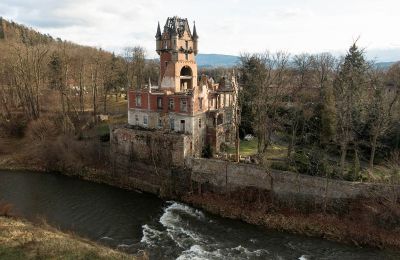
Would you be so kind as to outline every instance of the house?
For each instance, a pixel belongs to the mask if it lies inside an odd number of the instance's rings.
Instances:
[[[194,23],[192,32],[189,26],[188,20],[176,16],[168,18],[162,32],[158,23],[156,37],[156,51],[160,57],[160,75],[158,85],[152,85],[151,81],[145,89],[130,89],[128,93],[128,125],[163,132],[166,138],[170,134],[179,134],[191,136],[190,156],[201,156],[202,150],[208,145],[212,147],[214,152],[218,153],[223,144],[233,142],[235,113],[233,113],[236,102],[238,86],[235,76],[223,78],[220,83],[215,83],[213,79],[204,75],[199,76],[195,57],[198,53],[198,35]]]

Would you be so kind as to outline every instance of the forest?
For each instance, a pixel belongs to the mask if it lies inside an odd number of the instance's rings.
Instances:
[[[351,180],[358,180],[378,178],[390,178],[399,175],[400,109],[400,63],[396,63],[387,70],[378,69],[373,61],[366,60],[363,50],[359,48],[356,42],[351,45],[344,57],[339,58],[327,53],[312,55],[307,54],[291,55],[281,52],[277,53],[247,54],[242,55],[239,71],[241,90],[241,136],[250,133],[257,136],[257,154],[268,155],[272,143],[283,143],[286,149],[283,162],[275,162],[270,167],[321,176],[325,176]],[[387,167],[375,167],[376,163]]]

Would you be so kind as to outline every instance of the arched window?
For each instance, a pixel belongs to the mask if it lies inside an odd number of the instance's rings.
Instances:
[[[192,89],[193,85],[193,77],[191,68],[189,66],[185,66],[181,69],[180,76],[180,89],[181,91],[185,91],[188,89]]]

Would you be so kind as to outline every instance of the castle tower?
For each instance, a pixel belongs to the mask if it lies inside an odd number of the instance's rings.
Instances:
[[[158,26],[156,36],[156,50],[160,57],[160,75],[161,89],[165,90],[169,90],[173,92],[183,92],[195,88],[197,85],[197,66],[195,58],[198,52],[198,37],[195,26],[194,26],[192,35],[189,25],[188,20],[175,16],[168,18],[165,25],[162,34],[159,23]]]

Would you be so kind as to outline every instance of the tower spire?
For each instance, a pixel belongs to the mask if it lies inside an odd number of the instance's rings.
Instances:
[[[193,39],[198,39],[199,38],[197,34],[195,22],[194,20],[193,33]]]
[[[160,23],[158,22],[157,32],[155,37],[157,38],[155,39],[161,39],[161,36]]]

